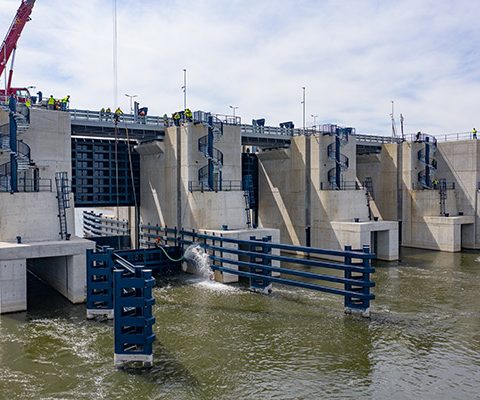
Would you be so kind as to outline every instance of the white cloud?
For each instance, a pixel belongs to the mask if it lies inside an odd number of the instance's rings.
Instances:
[[[397,113],[404,113],[407,131],[443,132],[467,131],[478,124],[477,99],[480,88],[478,26],[480,3],[464,0],[455,2],[439,1],[269,1],[148,1],[118,0],[119,42],[119,98],[124,109],[128,109],[129,100],[123,94],[138,94],[141,102],[154,114],[170,113],[182,107],[182,68],[188,68],[188,101],[190,108],[227,114],[230,105],[240,106],[237,112],[247,122],[254,118],[265,117],[271,126],[290,119],[300,126],[302,121],[301,86],[307,86],[307,115],[317,114],[320,121],[355,126],[359,132],[389,134],[391,99],[395,100]],[[112,1],[102,0],[37,0],[32,16],[20,40],[14,78],[17,85],[35,85],[47,95],[63,96],[68,93],[72,96],[72,105],[79,108],[98,109],[113,103],[112,56]],[[0,26],[8,27],[19,4],[18,0],[2,0],[0,4]]]

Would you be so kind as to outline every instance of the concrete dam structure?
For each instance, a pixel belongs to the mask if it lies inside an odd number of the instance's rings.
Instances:
[[[239,118],[196,111],[192,120],[174,124],[156,117],[141,118],[123,115],[117,124],[98,113],[74,110],[67,112],[47,110],[38,106],[26,111],[22,104],[16,110],[3,106],[0,117],[0,313],[27,309],[26,269],[43,279],[74,303],[85,301],[85,255],[96,243],[75,236],[73,215],[76,201],[84,207],[127,206],[134,247],[139,245],[139,226],[147,224],[191,229],[241,240],[254,236],[269,236],[273,242],[341,250],[348,246],[355,248],[369,246],[380,260],[398,260],[399,245],[452,252],[467,248],[477,248],[480,239],[477,231],[479,166],[478,143],[469,139],[440,143],[432,136],[424,135],[409,142],[356,134],[354,129],[329,125],[307,130],[242,124]],[[235,282],[239,276],[219,272],[215,278],[224,282]]]

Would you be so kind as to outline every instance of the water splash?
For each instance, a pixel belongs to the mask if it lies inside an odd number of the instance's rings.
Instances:
[[[213,278],[213,271],[210,267],[209,260],[209,256],[202,247],[196,244],[192,244],[186,248],[184,254],[184,258],[186,265],[186,272],[196,275],[212,280]]]

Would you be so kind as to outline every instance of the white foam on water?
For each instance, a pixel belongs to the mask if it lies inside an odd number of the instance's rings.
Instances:
[[[241,291],[238,287],[234,287],[223,283],[217,282],[213,280],[202,280],[195,284],[197,286],[207,289],[215,291],[224,292],[237,292]]]
[[[187,264],[188,272],[206,279],[213,280],[213,271],[210,267],[209,260],[209,256],[202,247],[196,244],[188,246],[184,253],[184,259]]]

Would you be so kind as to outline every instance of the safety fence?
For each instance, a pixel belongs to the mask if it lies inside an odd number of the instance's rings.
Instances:
[[[321,182],[320,185],[320,190],[362,190],[364,189],[363,185],[356,181],[341,181],[339,186],[338,186],[333,182]]]
[[[83,211],[83,229],[84,235],[89,237],[92,236],[123,236],[130,235],[130,230],[128,221],[119,219],[112,217],[106,217],[101,213],[96,213],[92,211]]]
[[[442,183],[442,189],[447,190],[455,190],[456,188],[456,183],[453,181],[446,181],[442,182],[442,180],[437,181],[439,182],[433,182],[431,186],[431,188],[425,188],[422,184],[418,183],[413,183],[412,186],[413,190],[440,190]],[[479,188],[480,190],[480,185]]]
[[[52,192],[53,188],[52,179],[35,177],[30,178],[18,177],[17,180],[17,191],[25,193],[42,192]],[[11,192],[11,176],[0,176],[0,192]]]
[[[159,116],[140,116],[132,114],[116,114],[112,112],[108,113],[106,112],[86,110],[70,109],[69,112],[71,116],[72,121],[82,121],[109,122],[107,121],[114,122],[114,116],[118,118],[118,122],[130,124],[140,124],[164,126],[164,119]]]
[[[139,362],[146,366],[151,366],[153,362],[153,342],[156,338],[152,328],[155,322],[152,308],[155,302],[152,292],[155,281],[152,272],[179,272],[185,248],[191,245],[200,245],[209,255],[212,270],[217,274],[228,274],[245,278],[251,290],[267,294],[271,292],[274,283],[343,296],[345,312],[370,316],[370,303],[375,297],[370,290],[375,285],[371,278],[373,271],[371,261],[374,257],[367,245],[357,251],[348,246],[342,251],[274,243],[271,236],[257,236],[254,229],[248,239],[228,238],[228,229],[219,234],[141,224],[140,229],[140,242],[143,248],[138,250],[118,251],[105,247],[87,251],[87,319],[100,315],[114,320],[114,364],[119,367],[131,362]]]
[[[474,140],[473,133],[471,132],[456,132],[452,133],[445,133],[430,135],[426,136],[434,137],[436,142],[446,142],[466,140]],[[420,133],[420,141],[419,138],[418,133],[414,134],[408,134],[410,141],[415,142],[423,141],[424,134]]]
[[[291,245],[272,242],[271,237],[256,237],[254,229],[248,241],[230,237],[227,230],[220,234],[216,234],[191,230],[163,227],[143,223],[140,227],[140,244],[148,249],[158,243],[183,247],[196,243],[205,249],[213,262],[210,267],[215,271],[236,275],[248,278],[252,290],[270,291],[272,283],[284,284],[343,296],[346,312],[356,312],[369,316],[370,301],[375,297],[370,291],[374,284],[370,278],[374,270],[371,265],[371,260],[375,258],[367,245],[353,251],[349,245],[342,251]],[[319,273],[301,270],[306,267],[326,269],[330,272],[343,272],[343,276],[326,273]],[[294,280],[283,276],[303,278],[308,281]],[[285,263],[289,268],[280,267],[280,263]]]
[[[203,181],[188,181],[188,188],[189,192],[199,192],[212,191],[216,192],[221,191],[238,191],[242,190],[242,181],[234,180],[224,180],[220,181],[213,182],[213,188],[207,182]]]

